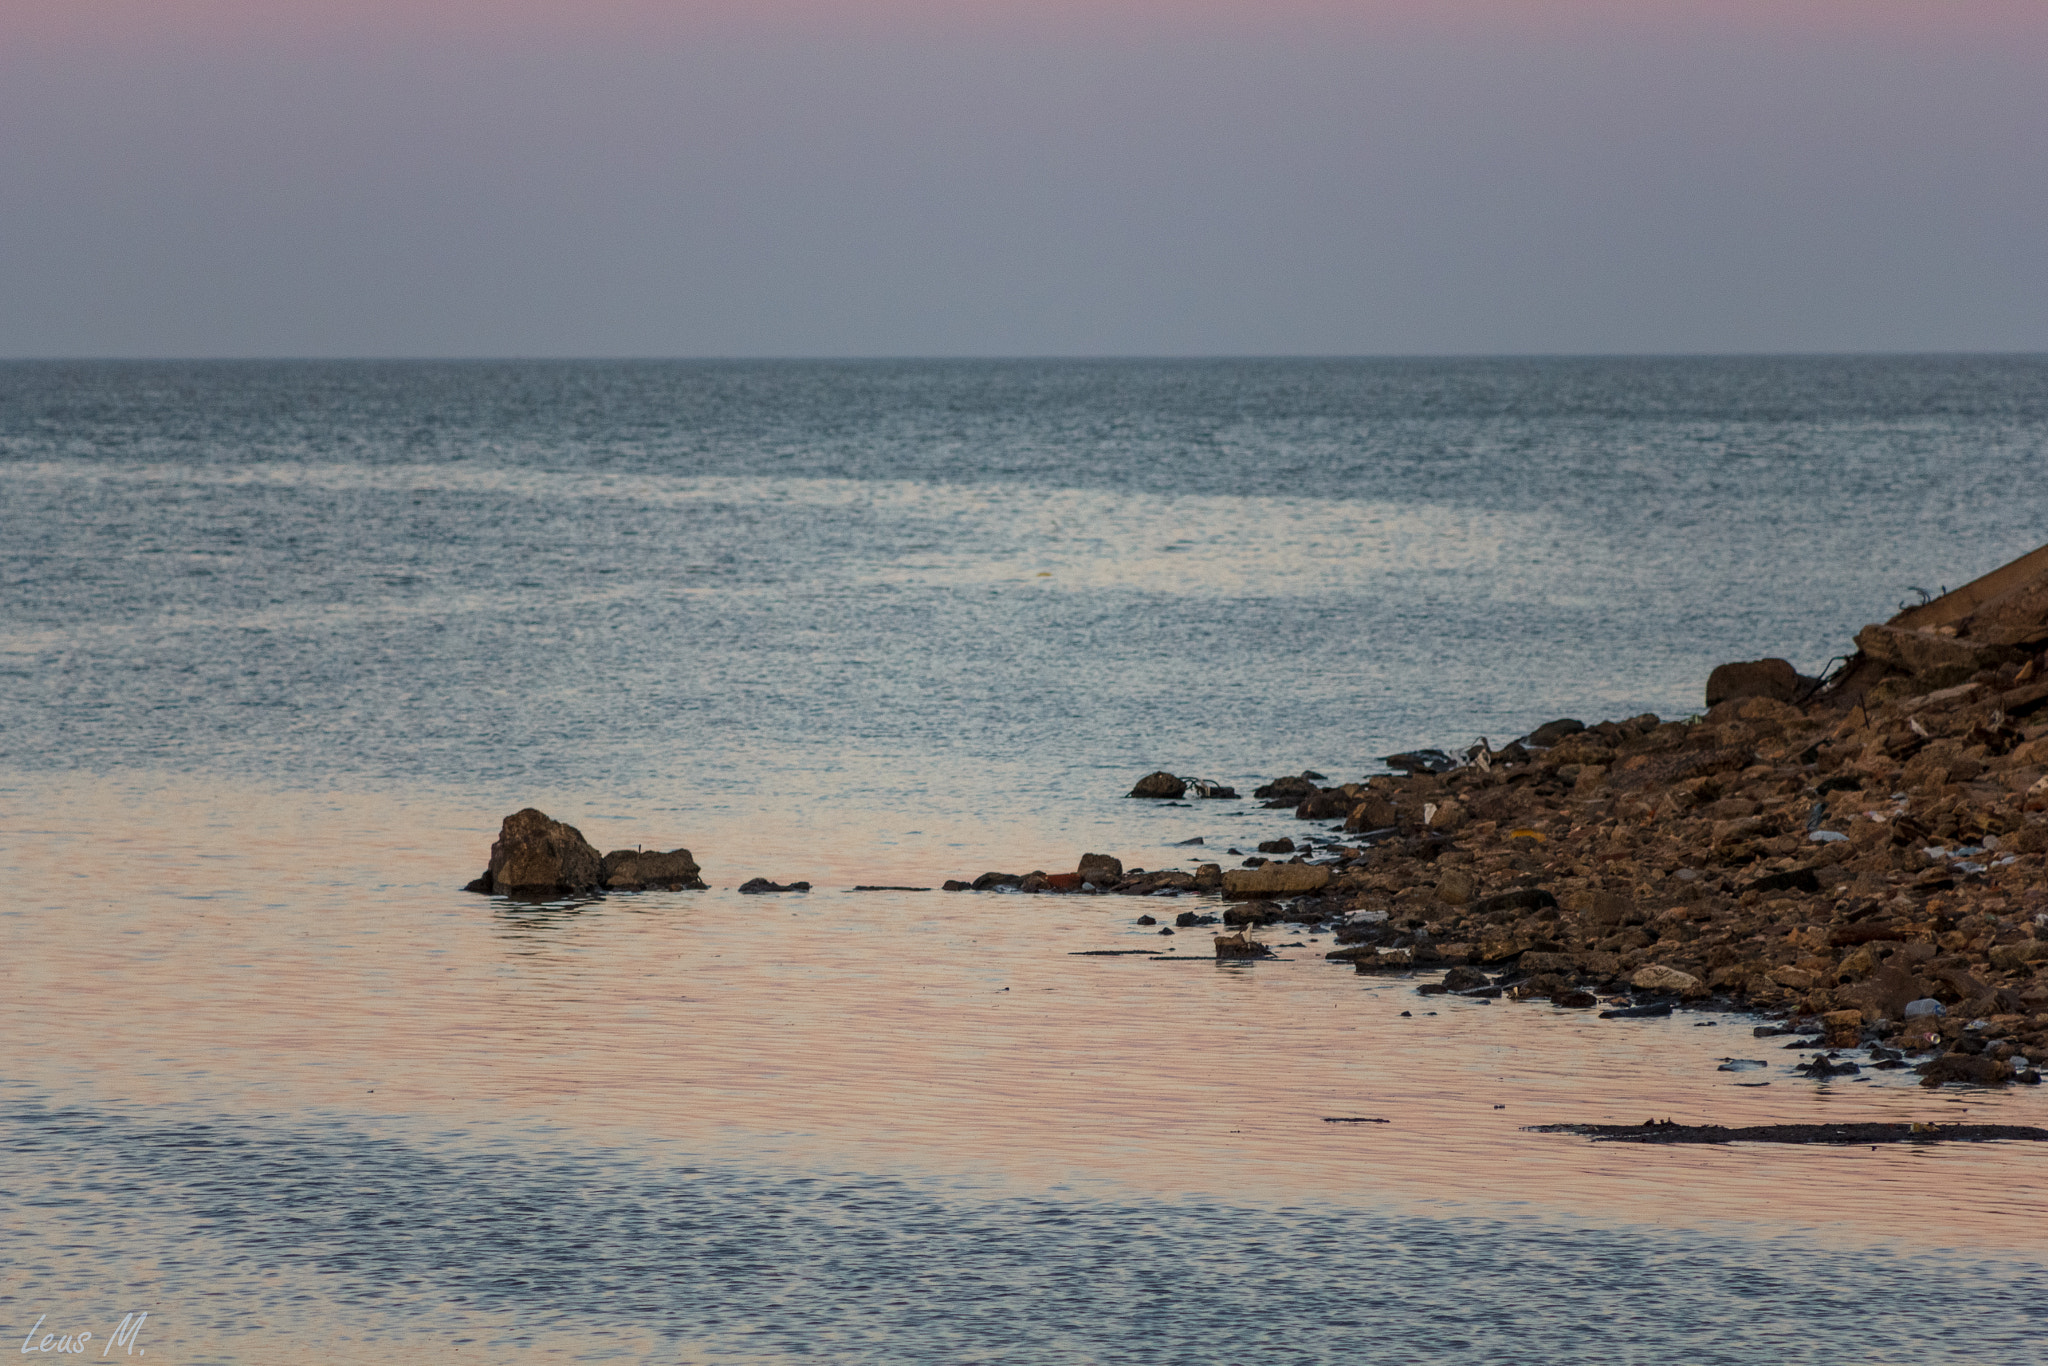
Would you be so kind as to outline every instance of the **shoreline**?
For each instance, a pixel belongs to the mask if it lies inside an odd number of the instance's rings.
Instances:
[[[1497,750],[1483,740],[1457,758],[1436,750],[1387,758],[1405,771],[1327,787],[1317,772],[1269,782],[1253,796],[1342,833],[1265,842],[1240,868],[1125,872],[1115,859],[1089,853],[1072,874],[987,875],[946,889],[1220,895],[1232,904],[1221,916],[1181,913],[1176,927],[1217,924],[1216,957],[1253,959],[1270,953],[1249,931],[1283,921],[1336,939],[1327,957],[1362,973],[1444,971],[1422,994],[1460,993],[1641,1015],[1693,1003],[1787,1019],[1790,1026],[1756,1032],[1817,1034],[1816,1077],[1858,1071],[1838,1053],[1866,1048],[1875,1067],[1898,1068],[1917,1055],[1924,1085],[2033,1083],[2048,1052],[2048,546],[1857,635],[1858,649],[1830,679],[1803,678],[1782,659],[1725,665],[1709,681],[1706,711],[1685,720],[1554,721]],[[1179,799],[1182,779],[1158,772],[1141,780],[1131,797]]]

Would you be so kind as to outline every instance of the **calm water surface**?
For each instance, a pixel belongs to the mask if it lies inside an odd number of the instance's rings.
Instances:
[[[1355,777],[1391,747],[1515,734],[1555,714],[1685,713],[1713,662],[1773,651],[1813,669],[1912,587],[1955,583],[2039,543],[2048,362],[1979,360],[873,365],[0,366],[0,866],[9,991],[0,1000],[0,1328],[104,1334],[144,1308],[152,1360],[1265,1361],[2015,1362],[2037,1359],[2048,1279],[2041,1158],[2029,1148],[1628,1150],[1522,1131],[1549,1120],[2048,1119],[2035,1093],[1927,1093],[1893,1076],[1815,1085],[1735,1017],[1611,1023],[1545,1007],[1444,1002],[1330,967],[1308,941],[1273,962],[1222,968],[1132,922],[1173,902],[848,892],[852,886],[1067,865],[1086,847],[1156,867],[1295,828],[1282,812],[1121,801],[1136,774],[1160,766],[1242,783],[1304,766]],[[529,803],[576,822],[601,846],[689,844],[714,890],[532,909],[460,894],[504,812]],[[754,873],[818,884],[809,897],[737,897]]]

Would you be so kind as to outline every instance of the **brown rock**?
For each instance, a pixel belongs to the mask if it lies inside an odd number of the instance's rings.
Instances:
[[[1857,1006],[1871,1019],[1901,1020],[1906,1003],[1927,996],[1927,984],[1899,966],[1889,964],[1879,968],[1868,977],[1838,993],[1838,999]]]
[[[1788,704],[1797,697],[1802,681],[1797,669],[1788,661],[1776,657],[1762,660],[1724,664],[1712,670],[1706,686],[1705,701],[1709,709],[1723,702],[1747,698],[1764,697]]]
[[[1864,627],[1854,639],[1863,654],[1902,672],[1910,674],[1930,690],[1960,684],[1982,669],[1995,667],[2020,653],[2009,646],[1983,643],[1936,633],[1875,624]]]
[[[2031,970],[2033,965],[2048,960],[2048,940],[2028,939],[2013,944],[1993,946],[1989,954],[1989,962],[1993,968],[2011,972]]]
[[[2002,1085],[2012,1080],[2013,1070],[2008,1063],[1979,1055],[1948,1053],[1920,1067],[1922,1086],[1930,1088],[1953,1082],[1986,1086]]]
[[[1850,1008],[1828,1012],[1821,1016],[1825,1046],[1832,1048],[1849,1048],[1860,1042],[1863,1017],[1861,1009]]]
[[[1093,853],[1084,853],[1079,860],[1077,871],[1081,880],[1105,888],[1115,886],[1123,878],[1123,866],[1120,860],[1110,856]]]
[[[1186,784],[1182,779],[1170,773],[1158,771],[1142,777],[1127,796],[1134,798],[1165,799],[1178,799],[1186,793]]]
[[[1266,944],[1250,939],[1246,931],[1241,930],[1234,934],[1213,936],[1215,955],[1218,959],[1245,959],[1269,956],[1271,951]]]
[[[1329,885],[1332,875],[1329,866],[1291,863],[1268,863],[1259,868],[1230,870],[1222,874],[1223,894],[1233,899],[1251,899],[1296,895],[1319,890]]]
[[[1696,976],[1659,964],[1650,964],[1637,969],[1630,978],[1631,985],[1640,990],[1672,992],[1688,998],[1708,995],[1706,987]]]
[[[487,876],[495,893],[514,896],[543,897],[592,892],[602,887],[602,858],[577,829],[529,807],[504,818],[498,839],[491,846]]]
[[[1397,823],[1396,811],[1393,804],[1384,797],[1376,793],[1368,793],[1359,799],[1351,808],[1346,818],[1346,829],[1353,832],[1393,828]]]
[[[615,850],[604,855],[600,865],[600,879],[607,889],[616,891],[701,889],[706,886],[700,875],[701,870],[687,848],[668,851]]]

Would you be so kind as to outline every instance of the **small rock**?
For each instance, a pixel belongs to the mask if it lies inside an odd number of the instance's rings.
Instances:
[[[1139,925],[1148,926],[1156,925],[1158,923],[1155,917],[1148,914],[1139,916],[1135,923]]]
[[[1290,853],[1295,852],[1296,846],[1292,838],[1282,837],[1277,839],[1260,842],[1257,846],[1259,853]]]
[[[1588,1009],[1598,1004],[1598,998],[1592,993],[1581,989],[1556,993],[1550,998],[1553,1004],[1563,1008],[1574,1009]]]
[[[1439,749],[1425,749],[1417,751],[1384,756],[1382,762],[1390,768],[1398,769],[1410,774],[1420,773],[1439,774],[1446,772],[1455,766],[1455,759]]]
[[[1081,880],[1101,888],[1111,887],[1123,879],[1124,872],[1121,860],[1107,855],[1086,852],[1080,858],[1077,871]]]
[[[1271,950],[1263,943],[1251,940],[1246,932],[1241,931],[1230,935],[1219,935],[1212,937],[1217,959],[1247,959],[1271,956]]]
[[[1764,697],[1781,702],[1793,702],[1799,694],[1803,681],[1797,670],[1789,661],[1778,658],[1767,658],[1762,660],[1724,664],[1711,671],[1705,690],[1706,705],[1711,708],[1725,701]]]
[[[779,884],[763,877],[756,877],[742,884],[737,890],[742,894],[754,895],[771,893],[804,892],[811,890],[811,884],[806,881],[802,881],[786,884]]]
[[[1824,1043],[1831,1048],[1853,1047],[1860,1041],[1863,1016],[1861,1009],[1852,1008],[1825,1013],[1820,1017],[1824,1032]]]
[[[1179,799],[1186,793],[1186,784],[1181,778],[1164,771],[1158,771],[1141,778],[1128,795],[1132,798],[1165,799]]]
[[[1801,1074],[1812,1078],[1821,1079],[1859,1074],[1861,1070],[1855,1063],[1823,1057],[1817,1057],[1808,1063],[1794,1069]]]
[[[1949,1052],[1918,1068],[1922,1077],[1921,1086],[1931,1088],[1952,1082],[1986,1086],[2000,1086],[2013,1079],[2013,1069],[2008,1063],[1980,1055]]]
[[[1709,994],[1703,983],[1696,977],[1660,964],[1651,964],[1638,969],[1630,979],[1631,985],[1639,990],[1670,992],[1686,997],[1700,997]]]
[[[1532,747],[1549,748],[1568,736],[1582,732],[1586,729],[1583,722],[1570,718],[1561,718],[1538,727],[1525,738],[1523,743]]]
[[[1603,1019],[1642,1019],[1667,1017],[1672,1014],[1672,1006],[1666,1002],[1650,1005],[1619,1007],[1601,1011],[1599,1017]]]
[[[1298,895],[1319,890],[1328,885],[1333,874],[1327,865],[1289,863],[1265,863],[1262,867],[1230,870],[1221,876],[1224,895],[1234,899],[1251,899]]]

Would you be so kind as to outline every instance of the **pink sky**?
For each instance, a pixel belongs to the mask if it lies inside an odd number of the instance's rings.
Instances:
[[[1679,41],[1716,34],[1926,42],[2041,41],[2048,36],[2048,7],[2031,0],[1661,0],[1238,0],[775,0],[299,0],[288,5],[262,0],[0,0],[0,32],[7,40],[117,43],[193,37],[228,44],[250,39],[410,38],[455,35],[491,40],[579,35],[640,39],[719,31],[1020,35],[1080,39],[1118,32],[1135,35],[1243,33],[1506,38],[1624,32]]]

